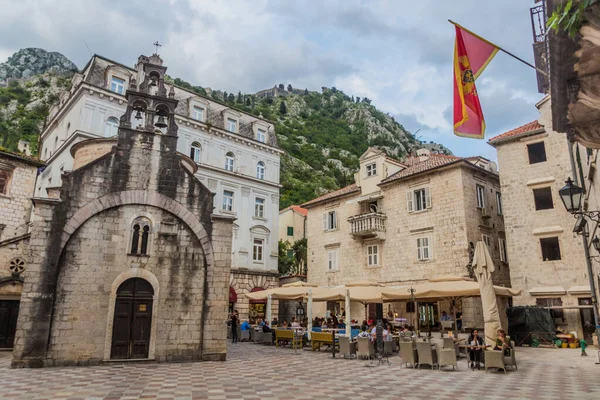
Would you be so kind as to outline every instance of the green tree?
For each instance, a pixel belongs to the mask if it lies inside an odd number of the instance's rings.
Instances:
[[[279,110],[280,114],[284,115],[287,114],[287,107],[284,101],[281,101]]]
[[[230,103],[234,103],[235,99],[235,95],[233,93],[229,93],[227,100]]]
[[[237,103],[242,104],[244,103],[241,91],[239,91],[237,97]]]
[[[288,92],[292,93],[293,89],[291,84],[288,84],[287,89]]]
[[[289,241],[285,241],[279,240],[278,245],[278,270],[280,274],[288,274],[293,267],[294,259],[290,256],[289,251],[291,246]]]
[[[292,248],[294,259],[294,273],[296,274],[305,275],[307,266],[307,240],[305,237],[294,242]]]
[[[245,105],[249,107],[251,106],[251,102],[250,98],[247,97],[245,101]]]
[[[306,96],[309,95],[309,92],[307,88],[306,88],[304,92],[305,97]]]

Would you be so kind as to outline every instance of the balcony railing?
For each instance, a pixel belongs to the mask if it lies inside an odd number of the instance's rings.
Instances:
[[[386,227],[386,215],[382,213],[377,213],[368,213],[355,216],[349,218],[351,234],[360,237],[377,237],[384,238]]]

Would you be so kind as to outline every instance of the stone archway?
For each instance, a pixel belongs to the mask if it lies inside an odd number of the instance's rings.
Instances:
[[[119,206],[136,204],[153,206],[167,211],[173,214],[190,228],[194,233],[200,242],[205,255],[207,263],[207,267],[214,266],[214,254],[211,240],[204,226],[200,220],[182,204],[168,197],[156,192],[149,192],[142,190],[129,190],[108,194],[96,199],[78,209],[75,213],[66,223],[62,233],[58,252],[61,253],[71,237],[79,227],[93,216],[105,210]]]

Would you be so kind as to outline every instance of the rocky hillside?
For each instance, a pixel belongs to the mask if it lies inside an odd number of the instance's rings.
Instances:
[[[422,143],[389,115],[380,111],[372,104],[370,99],[350,96],[335,88],[324,88],[319,92],[279,85],[254,94],[230,93],[192,85],[180,79],[167,77],[171,82],[203,95],[225,102],[234,107],[275,122],[280,146],[286,151],[281,164],[281,181],[282,185],[280,207],[284,208],[291,204],[300,204],[324,193],[352,183],[354,172],[358,169],[360,155],[371,145],[383,150],[390,156],[399,159],[421,147],[427,147],[433,151],[445,154],[451,154],[447,148],[435,143]],[[28,141],[33,152],[37,152],[37,138],[45,120],[50,105],[57,100],[61,91],[68,88],[75,65],[60,53],[51,53],[41,49],[24,49],[16,53],[5,63],[0,65],[0,147],[13,151],[17,150],[19,139]]]
[[[287,152],[282,158],[281,173],[282,185],[280,207],[286,207],[291,204],[299,204],[325,193],[352,183],[359,164],[359,158],[370,145],[383,150],[390,156],[399,159],[421,147],[426,147],[437,153],[452,154],[449,150],[440,144],[420,142],[392,117],[376,108],[368,98],[350,96],[335,88],[322,88],[321,92],[294,89],[290,84],[286,88],[281,84],[271,89],[263,90],[253,95],[228,93],[204,88],[195,88],[219,100],[228,102],[233,106],[264,117],[275,122],[280,146]]]
[[[63,55],[57,52],[49,52],[45,50],[37,48],[27,48],[18,51],[14,54],[4,63],[0,64],[0,84],[6,84],[7,80],[14,79],[29,78],[35,75],[51,72],[59,74],[73,72],[77,70],[77,66]]]

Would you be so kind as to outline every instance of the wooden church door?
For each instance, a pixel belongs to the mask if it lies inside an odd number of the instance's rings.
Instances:
[[[137,278],[131,278],[122,283],[118,288],[114,315],[111,354],[111,359],[133,359],[148,358],[150,337],[153,299],[154,292],[150,283],[143,279]]]
[[[0,348],[11,348],[13,347],[16,330],[20,301],[16,300],[0,300]]]

